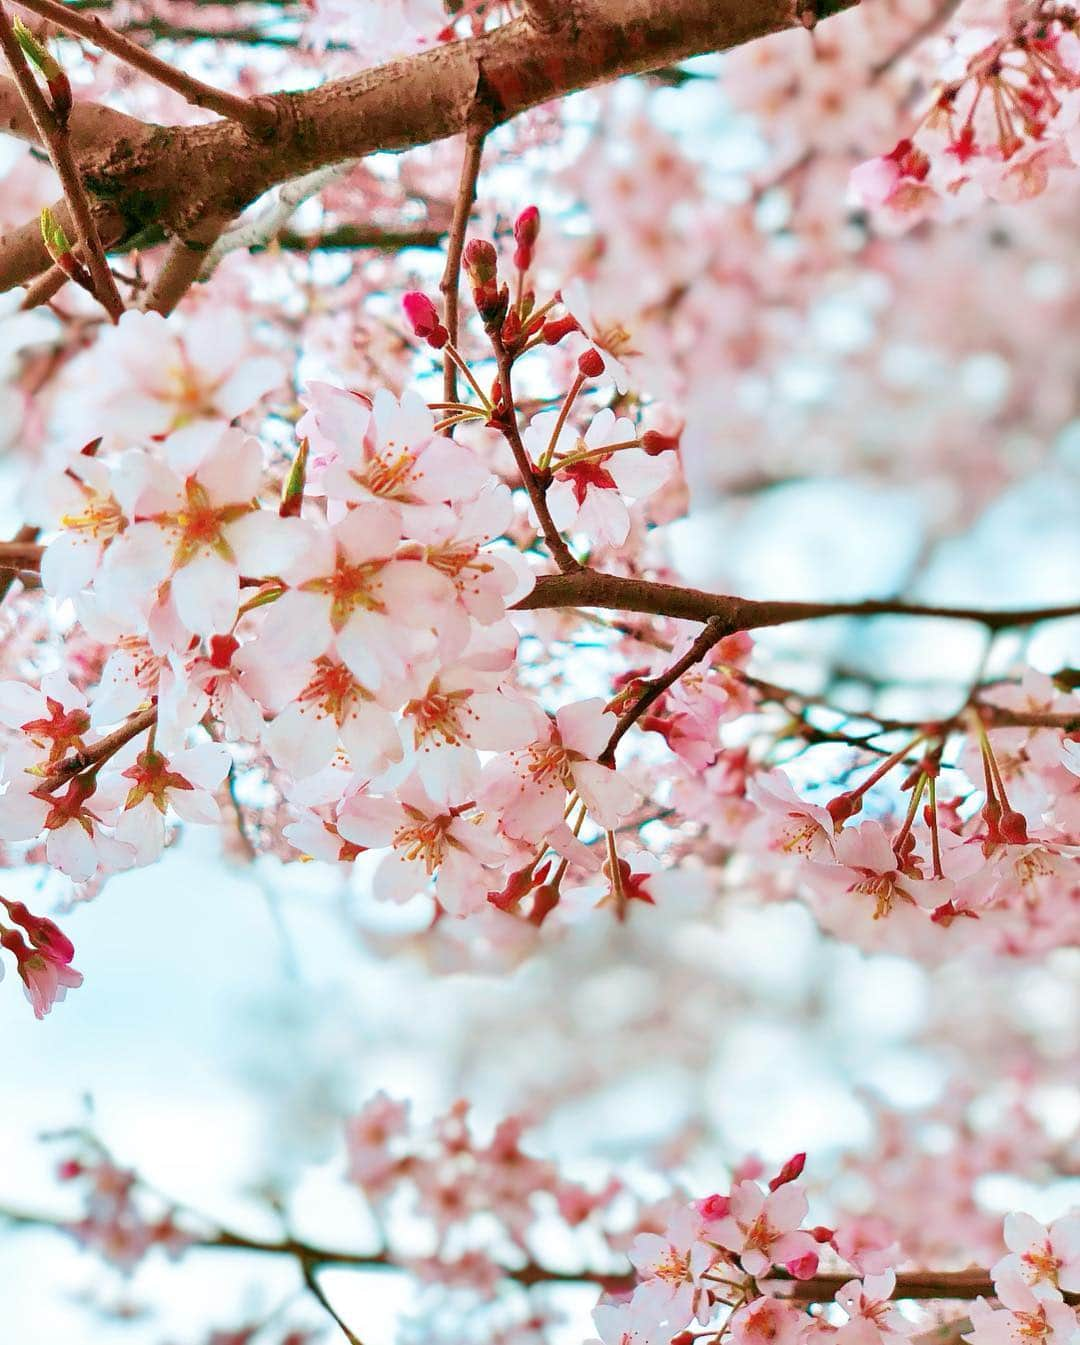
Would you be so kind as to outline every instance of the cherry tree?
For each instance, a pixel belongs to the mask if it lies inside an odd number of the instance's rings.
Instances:
[[[1080,1340],[1080,1164],[1069,1014],[1049,1047],[1001,1007],[1016,968],[1070,978],[1080,927],[1080,749],[1075,225],[1080,148],[1080,11],[1045,0],[752,0],[1,0],[3,461],[11,539],[0,543],[0,958],[37,1016],[79,1014],[78,908],[195,836],[282,893],[299,871],[388,910],[379,955],[501,977],[548,958],[566,986],[630,948],[653,975],[654,999],[610,1057],[550,1075],[548,1108],[631,1066],[677,1058],[726,1011],[727,965],[680,964],[679,938],[721,925],[730,909],[800,905],[828,945],[968,971],[986,1033],[943,998],[931,1031],[956,1049],[951,1087],[918,1112],[866,1097],[873,1141],[838,1157],[725,1152],[692,1177],[693,1137],[577,1171],[544,1148],[537,1095],[488,1125],[467,1098],[433,1110],[382,1087],[342,1122],[335,1180],[363,1203],[376,1237],[365,1249],[295,1232],[279,1194],[280,1236],[246,1233],[156,1189],[89,1121],[64,1133],[57,1177],[80,1213],[4,1208],[10,1226],[52,1225],[130,1279],[149,1258],[241,1250],[292,1266],[301,1292],[207,1338],[227,1342],[370,1341],[365,1321],[334,1301],[324,1271],[405,1277],[428,1339],[536,1342],[566,1338],[552,1291],[588,1286],[602,1345],[827,1345]],[[526,1052],[538,1007],[526,998],[476,1049]],[[986,1191],[1003,1177],[1023,1195],[1003,1208]]]

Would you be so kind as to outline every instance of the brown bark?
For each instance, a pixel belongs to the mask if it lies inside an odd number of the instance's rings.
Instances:
[[[462,133],[479,118],[494,127],[539,104],[624,75],[644,72],[702,53],[730,48],[770,33],[805,24],[805,0],[563,0],[564,19],[549,29],[552,5],[532,5],[537,23],[527,14],[481,36],[455,42],[302,92],[270,95],[278,119],[273,134],[264,138],[227,119],[198,127],[139,127],[119,132],[103,117],[103,139],[77,141],[88,191],[100,204],[99,230],[109,246],[133,236],[153,220],[171,233],[188,231],[204,216],[231,218],[271,186],[320,167],[380,151],[399,151]],[[0,242],[0,289],[26,281],[49,264],[43,248],[18,231]],[[0,118],[16,116],[0,90]],[[829,0],[829,13],[856,0]]]
[[[579,569],[573,572],[539,576],[533,590],[515,605],[521,611],[575,606],[651,614],[702,622],[717,619],[732,632],[837,616],[869,617],[891,615],[972,621],[994,631],[1080,615],[1080,602],[1050,607],[1022,609],[980,609],[880,600],[828,603],[753,600],[651,581],[612,575],[589,569]]]

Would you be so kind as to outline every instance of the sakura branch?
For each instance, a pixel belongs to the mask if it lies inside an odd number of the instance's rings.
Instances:
[[[534,590],[517,604],[521,610],[537,610],[571,605],[643,613],[704,622],[715,617],[730,624],[733,630],[747,630],[834,617],[863,617],[900,616],[974,622],[992,631],[1033,626],[1045,621],[1064,620],[1080,615],[1080,602],[1027,609],[983,609],[881,600],[835,603],[762,601],[734,598],[666,584],[599,573],[592,569],[564,575],[538,577]]]
[[[476,195],[486,132],[478,127],[471,127],[466,135],[460,180],[448,242],[446,262],[440,284],[440,290],[443,296],[448,345],[452,349],[458,342],[460,274],[467,227]],[[444,357],[443,384],[443,395],[445,402],[457,401],[457,365],[447,353]]]
[[[55,0],[16,0],[20,7],[48,21],[64,31],[80,36],[181,95],[190,103],[236,121],[254,135],[263,135],[272,131],[275,124],[274,108],[267,103],[241,97],[213,87],[172,66],[141,46],[109,27],[95,14],[85,15],[73,7]]]
[[[598,83],[737,44],[800,22],[789,0],[760,0],[760,4],[716,6],[711,0],[577,0],[577,22],[547,36],[544,61],[535,60],[536,31],[524,15],[493,30],[297,94],[273,94],[258,104],[248,102],[241,121],[227,117],[212,127],[142,127],[110,153],[112,140],[102,132],[92,166],[100,192],[114,207],[115,240],[123,235],[123,215],[152,208],[153,220],[169,233],[180,231],[192,218],[231,217],[275,185],[342,161],[359,159],[376,150],[398,150],[466,132],[476,117],[478,70],[486,115],[495,127],[528,109]],[[47,253],[33,237],[16,233],[0,247],[0,287],[24,284],[48,265]],[[267,139],[261,133],[274,117],[274,134]]]
[[[307,1288],[353,1342],[358,1337],[331,1305],[317,1278],[319,1269],[332,1266],[374,1273],[413,1273],[455,1294],[482,1300],[498,1290],[592,1282],[602,1294],[593,1317],[604,1341],[633,1338],[677,1341],[685,1330],[742,1345],[766,1330],[798,1342],[873,1330],[875,1345],[892,1345],[925,1330],[927,1320],[915,1305],[972,1301],[970,1317],[941,1329],[961,1331],[973,1345],[1019,1323],[1046,1324],[1041,1336],[1065,1340],[1076,1330],[1078,1216],[1074,1211],[1045,1227],[1022,1213],[1007,1216],[1004,1228],[1005,1253],[990,1270],[932,1271],[896,1266],[901,1257],[888,1221],[841,1216],[833,1227],[809,1226],[809,1201],[799,1182],[807,1155],[795,1154],[773,1176],[753,1157],[738,1163],[727,1188],[692,1202],[676,1187],[659,1207],[638,1200],[616,1180],[589,1188],[567,1179],[555,1164],[528,1151],[520,1118],[506,1118],[487,1144],[474,1137],[464,1102],[422,1127],[411,1120],[405,1104],[379,1093],[347,1124],[348,1178],[382,1216],[396,1198],[423,1207],[439,1199],[437,1251],[418,1264],[387,1247],[371,1254],[339,1251],[290,1237],[270,1241],[223,1229],[195,1233],[206,1221],[155,1192],[118,1164],[97,1140],[83,1132],[57,1169],[60,1179],[82,1191],[86,1214],[71,1225],[12,1210],[0,1216],[19,1226],[56,1226],[129,1273],[157,1245],[179,1258],[191,1249],[251,1252],[294,1260]],[[463,1254],[454,1245],[480,1207],[521,1252],[545,1202],[553,1203],[567,1238],[600,1240],[619,1269],[600,1273],[549,1269],[531,1260],[510,1266],[483,1242]],[[606,1222],[615,1204],[630,1197],[631,1226],[616,1234]],[[493,1181],[513,1177],[494,1206],[480,1204]]]
[[[70,87],[64,91],[67,81],[58,67],[49,80],[57,90],[50,105],[39,88],[5,8],[0,4],[0,45],[41,142],[45,147],[63,188],[67,205],[85,257],[94,293],[115,323],[125,309],[109,267],[83,181],[73,155],[67,125],[70,108]],[[71,254],[68,248],[61,251],[54,261]],[[42,50],[42,64],[52,59]],[[46,67],[52,71],[55,62]]]

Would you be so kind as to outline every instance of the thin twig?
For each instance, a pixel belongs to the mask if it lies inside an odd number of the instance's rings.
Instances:
[[[152,706],[133,715],[121,726],[92,745],[61,762],[53,774],[46,778],[35,789],[36,794],[51,793],[73,777],[93,766],[99,766],[139,734],[156,725],[158,712],[156,706]]]
[[[730,632],[719,618],[713,616],[705,625],[684,655],[675,662],[659,676],[646,682],[641,693],[630,707],[622,713],[599,760],[602,764],[613,765],[616,747],[626,733],[633,725],[686,671],[706,657],[709,651]]]
[[[188,1245],[197,1249],[242,1251],[290,1257],[309,1267],[336,1266],[364,1270],[399,1272],[406,1269],[383,1252],[365,1254],[314,1246],[293,1238],[273,1241],[222,1231],[210,1237],[192,1239]],[[986,1269],[974,1268],[961,1271],[916,1270],[898,1272],[893,1299],[926,1301],[996,1299],[994,1282]],[[504,1277],[526,1287],[545,1283],[568,1284],[593,1283],[612,1293],[628,1292],[638,1277],[629,1269],[607,1272],[588,1271],[574,1272],[553,1270],[532,1262],[518,1269],[501,1268]],[[776,1267],[769,1276],[760,1278],[785,1291],[788,1298],[803,1303],[828,1303],[852,1276],[846,1273],[820,1274],[806,1280],[794,1280],[786,1270]],[[69,1233],[74,1225],[48,1215],[0,1207],[0,1220],[23,1226],[51,1228]],[[1080,1294],[1064,1293],[1064,1300],[1072,1305],[1080,1303]]]
[[[439,288],[444,296],[445,326],[449,334],[449,346],[456,346],[459,329],[459,289],[461,261],[464,248],[466,230],[475,198],[486,132],[483,128],[471,128],[467,131],[465,149],[449,237],[446,262]],[[457,401],[457,368],[452,358],[445,354],[443,368],[443,396],[447,402]]]
[[[40,530],[35,526],[25,525],[20,528],[11,542],[0,545],[0,555],[17,553],[21,557],[18,567],[4,569],[0,567],[0,603],[2,603],[16,577],[19,568],[24,567],[27,557],[27,549],[35,542]],[[44,548],[37,548],[39,553]]]
[[[124,305],[108,265],[87,194],[73,156],[67,127],[61,124],[46,100],[17,41],[6,9],[0,2],[0,44],[20,92],[61,183],[71,215],[95,288],[95,293],[115,324],[124,310]]]
[[[257,136],[271,131],[276,121],[276,113],[268,100],[258,102],[215,88],[170,65],[128,38],[110,28],[97,15],[82,15],[57,0],[16,0],[21,7],[53,23],[58,27],[88,40],[178,93],[188,102],[240,123]]]
[[[552,518],[547,504],[545,491],[538,480],[518,428],[511,381],[513,358],[507,350],[499,334],[495,333],[492,338],[498,366],[502,405],[507,409],[497,422],[512,451],[522,483],[528,494],[549,551],[562,573],[561,577],[584,573],[581,565],[572,554]]]
[[[318,1281],[315,1267],[309,1260],[301,1258],[300,1263],[303,1277],[307,1288],[337,1325],[350,1345],[363,1345],[360,1339],[348,1326],[332,1305],[326,1295]]]

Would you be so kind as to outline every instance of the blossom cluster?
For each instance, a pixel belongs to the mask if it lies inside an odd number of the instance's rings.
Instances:
[[[675,1182],[659,1201],[618,1178],[582,1183],[528,1149],[524,1116],[509,1116],[482,1138],[463,1100],[425,1124],[414,1120],[408,1103],[379,1092],[346,1122],[346,1177],[369,1201],[387,1240],[369,1255],[349,1253],[352,1262],[405,1271],[420,1284],[476,1302],[498,1303],[509,1286],[527,1289],[568,1275],[548,1268],[537,1249],[560,1227],[581,1258],[604,1248],[604,1266],[579,1273],[603,1288],[593,1317],[602,1345],[667,1345],[699,1337],[740,1345],[779,1341],[792,1345],[894,1345],[927,1330],[933,1319],[916,1300],[949,1299],[960,1280],[946,1272],[910,1272],[928,1263],[917,1239],[898,1238],[886,1210],[867,1217],[841,1213],[831,1226],[813,1223],[804,1176],[806,1154],[797,1152],[773,1173],[753,1154],[736,1164],[725,1189],[694,1200]],[[995,1222],[993,1265],[982,1276],[996,1304],[974,1293],[964,1340],[979,1345],[1029,1338],[1050,1345],[1076,1345],[1080,1288],[1080,1208],[1044,1224],[1019,1211]],[[67,1230],[127,1276],[155,1246],[176,1258],[192,1246],[246,1246],[244,1234],[207,1227],[200,1239],[191,1229],[208,1221],[153,1197],[133,1172],[119,1167],[93,1137],[80,1133],[77,1151],[58,1166],[59,1177],[82,1188],[86,1212]],[[948,1220],[929,1230],[928,1248],[946,1245]],[[535,1328],[543,1339],[544,1309],[537,1301]],[[411,1229],[400,1247],[394,1229]],[[284,1243],[304,1256],[303,1242]]]
[[[1073,6],[1041,3],[1016,6],[1005,37],[981,27],[967,27],[956,37],[944,65],[949,69],[919,127],[888,153],[860,164],[852,173],[851,186],[863,205],[910,225],[926,218],[965,213],[986,197],[1011,204],[1043,193],[1054,171],[1080,165],[1080,20]]]
[[[699,644],[693,623],[667,618],[614,628],[602,647],[607,693],[574,698],[573,653],[589,629],[579,611],[521,612],[554,534],[573,568],[572,545],[594,565],[668,577],[650,526],[678,475],[678,422],[660,407],[636,411],[629,397],[633,341],[621,324],[596,317],[587,293],[574,285],[540,303],[531,283],[540,216],[530,207],[514,226],[514,301],[495,245],[472,239],[463,264],[499,373],[489,395],[424,293],[407,295],[404,312],[417,337],[458,367],[471,398],[428,403],[415,391],[360,393],[313,380],[302,395],[295,450],[283,456],[235,423],[274,386],[280,369],[227,326],[211,334],[203,320],[177,336],[157,314],[128,313],[89,355],[109,370],[96,384],[102,433],[55,465],[40,487],[41,582],[64,653],[58,668],[40,647],[27,652],[34,676],[0,682],[0,721],[6,728],[0,834],[81,886],[158,858],[177,824],[231,825],[239,771],[269,787],[284,811],[260,847],[345,866],[372,853],[374,897],[400,903],[426,894],[439,914],[474,920],[482,937],[499,941],[600,904],[624,918],[632,900],[655,902],[655,872],[696,838],[758,857],[763,871],[809,895],[825,923],[861,938],[886,922],[899,942],[924,943],[955,925],[979,925],[996,946],[1018,951],[1070,941],[1074,929],[1080,799],[1075,742],[1063,739],[1078,698],[1031,671],[1020,685],[993,686],[952,721],[914,725],[910,738],[888,724],[869,739],[821,730],[810,701],[791,719],[792,694],[750,674],[756,646],[744,631]],[[806,799],[770,758],[777,743],[820,740],[853,749],[845,773],[867,772],[859,782]],[[508,371],[532,355],[569,379],[565,393],[519,428]],[[67,956],[33,973],[38,1012],[76,978]],[[552,661],[546,678],[525,642],[539,642]],[[649,842],[640,827],[662,817],[666,826]],[[5,935],[27,981],[28,957]]]

